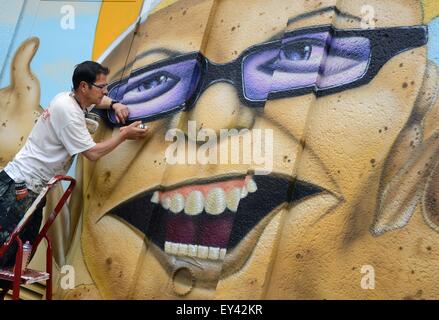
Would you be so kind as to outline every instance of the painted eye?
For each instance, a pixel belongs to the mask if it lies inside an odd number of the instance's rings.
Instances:
[[[138,91],[147,90],[155,88],[165,83],[169,79],[167,76],[163,75],[159,76],[156,76],[146,80],[140,84],[137,88]]]
[[[140,77],[135,80],[129,80],[127,84],[119,88],[115,88],[111,91],[115,91],[116,89],[123,94],[122,103],[127,104],[135,104],[148,102],[165,94],[175,87],[181,79],[177,76],[165,71],[160,71]]]
[[[181,79],[177,76],[165,71],[160,71],[144,75],[143,77],[139,77],[134,80],[130,79],[115,86],[111,89],[108,95],[112,98],[120,101],[125,104],[133,104],[146,102],[156,98],[166,93],[176,86]]]
[[[280,59],[284,59],[292,61],[298,61],[309,60],[310,57],[312,53],[312,45],[309,44],[305,41],[299,41],[299,42],[288,45],[285,48],[281,49],[280,55]]]
[[[278,56],[258,66],[258,70],[263,72],[268,75],[272,75],[275,71],[279,71],[287,73],[313,73],[317,72],[324,53],[325,41],[320,39],[305,38],[293,41],[285,44],[280,48]]]
[[[371,55],[371,47],[370,42],[367,38],[350,36],[344,37],[334,35],[327,31],[294,36],[288,36],[270,46],[252,53],[244,59],[244,74],[245,96],[257,100],[267,99],[269,92],[288,92],[292,90],[306,88],[323,88],[341,85],[355,81],[363,76],[367,70]]]

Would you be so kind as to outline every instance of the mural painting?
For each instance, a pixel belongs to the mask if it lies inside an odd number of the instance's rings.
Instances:
[[[143,19],[100,59],[110,70],[109,96],[130,106],[130,121],[141,120],[151,129],[148,140],[127,142],[115,153],[94,163],[78,157],[75,175],[80,184],[69,206],[71,238],[61,241],[65,252],[62,261],[76,269],[75,288],[65,290],[58,282],[57,299],[437,299],[439,254],[438,167],[438,111],[439,69],[427,50],[432,35],[429,24],[439,13],[434,3],[415,0],[325,0],[321,1],[203,0],[168,1]],[[217,160],[222,152],[238,154],[241,161],[248,154],[243,141],[252,141],[251,156],[255,157],[257,133],[266,133],[264,151],[272,151],[269,171],[259,162],[232,161],[190,162],[190,147],[199,153],[214,151],[212,160]],[[17,52],[13,63],[35,89],[39,83],[28,64],[38,45],[37,39],[29,39]],[[100,126],[93,136],[96,141],[109,137],[120,129],[113,113],[100,113]],[[374,269],[374,288],[361,285],[365,267]],[[10,152],[2,151],[2,158],[8,161],[17,145],[16,140],[8,137]],[[39,106],[39,95],[27,96],[26,108]],[[186,161],[170,163],[170,148],[184,157]],[[25,87],[16,85],[2,90],[13,90],[16,100]],[[0,95],[0,109],[10,111],[9,100]],[[31,111],[15,112],[14,117],[30,117]],[[14,122],[13,116],[2,112],[2,121]],[[365,8],[373,12],[373,18],[365,21]],[[205,145],[207,139],[215,140],[215,148]],[[6,131],[0,131],[0,139],[6,137]]]

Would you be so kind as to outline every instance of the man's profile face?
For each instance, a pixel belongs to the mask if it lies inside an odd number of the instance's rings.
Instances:
[[[85,93],[87,97],[92,104],[99,104],[107,93],[107,87],[106,89],[107,81],[107,76],[101,73],[97,74],[96,79],[93,83],[94,84],[86,84],[85,89]]]
[[[329,288],[337,288],[339,282],[354,283],[351,266],[361,264],[364,257],[372,257],[388,240],[372,239],[367,231],[374,210],[379,166],[412,109],[424,75],[426,56],[424,47],[417,47],[391,57],[369,83],[318,98],[310,93],[268,100],[259,107],[242,98],[252,93],[257,98],[259,88],[281,84],[284,70],[295,70],[305,82],[313,67],[308,61],[321,50],[320,33],[312,29],[330,24],[341,30],[360,29],[362,5],[374,5],[376,16],[376,28],[421,25],[421,10],[418,0],[365,1],[337,1],[337,6],[343,13],[335,17],[335,11],[324,9],[335,5],[335,1],[296,1],[232,0],[212,1],[190,0],[179,2],[150,16],[141,27],[133,45],[137,50],[136,60],[128,69],[133,72],[161,61],[169,61],[199,51],[213,65],[227,65],[253,48],[281,39],[286,31],[309,30],[299,36],[295,32],[282,54],[288,61],[280,66],[263,55],[248,55],[246,62],[256,64],[256,84],[252,86],[250,75],[240,84],[229,81],[217,81],[202,90],[191,108],[149,122],[150,138],[143,142],[127,142],[113,155],[102,159],[96,164],[85,164],[84,171],[86,188],[82,245],[87,266],[102,295],[114,298],[171,298],[181,295],[191,298],[287,298],[316,296],[319,284],[310,285],[308,292],[300,288],[300,282],[308,276],[315,278],[318,272],[332,275],[323,282]],[[255,167],[247,164],[219,164],[215,165],[185,164],[169,165],[164,155],[171,142],[164,141],[167,130],[178,128],[188,134],[188,121],[196,121],[197,128],[224,129],[272,130],[273,136],[273,169],[271,175],[254,176]],[[166,92],[185,75],[158,68],[156,74],[145,72],[139,84],[129,87],[133,105],[141,105],[151,89]],[[369,62],[369,55],[359,52],[353,59],[340,51],[332,56],[343,68],[329,70],[328,85],[351,83],[363,74]],[[103,63],[110,68],[109,82],[123,80],[130,72],[122,73],[128,48],[123,41]],[[355,226],[361,240],[347,252],[342,250],[346,244],[346,220],[359,210],[361,226]],[[189,196],[204,210],[171,210],[173,202],[184,201],[186,207]],[[251,191],[233,198],[237,189]],[[109,137],[113,131],[109,128],[103,135]],[[208,202],[218,193],[218,201]],[[96,84],[105,83],[105,79],[97,79]],[[359,46],[367,40],[356,40]],[[246,78],[244,67],[239,72]],[[356,287],[349,289],[355,296]]]

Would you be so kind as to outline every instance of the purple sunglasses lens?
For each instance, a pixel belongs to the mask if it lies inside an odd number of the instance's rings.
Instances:
[[[354,81],[359,78],[366,72],[370,55],[370,43],[368,39],[360,37],[338,38],[331,38],[330,32],[318,32],[283,39],[281,48],[273,48],[264,50],[251,54],[244,59],[243,66],[243,73],[244,93],[247,98],[253,100],[266,100],[269,92],[284,92],[312,86],[323,88],[342,85]],[[325,53],[329,47],[329,54]]]
[[[130,111],[130,115],[129,120],[150,117],[159,114],[168,112],[174,109],[182,108],[181,105],[187,101],[192,95],[196,88],[200,78],[201,72],[200,64],[196,59],[192,59],[171,64],[158,68],[152,70],[148,69],[143,72],[130,77],[127,81],[122,82],[111,88],[108,95],[112,98],[118,100],[127,105]],[[115,120],[114,115],[110,115],[111,121]]]
[[[362,37],[346,37],[342,38],[333,38],[331,42],[328,54],[324,64],[317,84],[319,88],[323,89],[342,85],[350,83],[362,77],[367,71],[371,54],[371,47],[369,39]]]
[[[270,92],[288,91],[293,89],[306,87],[315,84],[318,77],[318,73],[324,53],[328,32],[321,32],[291,37],[283,39],[282,46],[257,52],[250,55],[244,60],[244,89],[246,97],[253,100],[266,100]]]
[[[246,98],[253,100],[266,100],[267,96],[270,91],[273,75],[273,71],[271,64],[275,62],[279,54],[279,48],[272,48],[274,49],[269,49],[249,55],[243,61],[243,91]]]

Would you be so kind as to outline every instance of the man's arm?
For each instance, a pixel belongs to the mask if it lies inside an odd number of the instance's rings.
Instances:
[[[112,100],[111,98],[105,95],[99,104],[98,103],[95,107],[99,109],[109,109],[111,104]]]
[[[113,104],[113,109],[115,112],[117,122],[125,124],[125,120],[128,118],[129,114],[129,110],[127,106],[121,103],[117,103]],[[98,109],[109,109],[111,104],[112,100],[110,97],[106,96],[105,95],[99,104],[95,106]]]
[[[120,144],[126,140],[135,140],[140,139],[145,137],[148,129],[141,129],[137,127],[142,123],[140,121],[136,121],[130,125],[121,128],[119,134],[114,136],[107,140],[96,144],[94,147],[83,152],[82,151],[82,155],[91,161],[96,161],[116,148]]]

